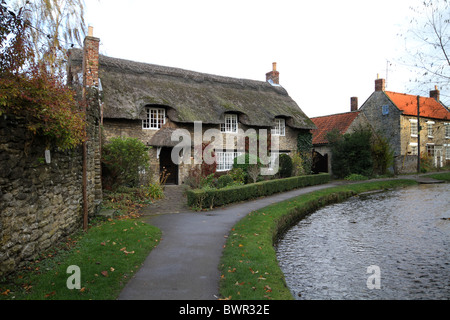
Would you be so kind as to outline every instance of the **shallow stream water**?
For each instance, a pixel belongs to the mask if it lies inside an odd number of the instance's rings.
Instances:
[[[276,246],[277,256],[288,286],[296,299],[403,299],[431,299],[435,300],[450,299],[450,184],[425,185],[355,197],[344,202],[325,207],[311,214],[289,230]]]

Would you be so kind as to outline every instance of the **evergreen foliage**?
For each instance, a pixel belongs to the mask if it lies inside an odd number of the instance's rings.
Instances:
[[[113,189],[119,186],[125,186],[134,187],[138,185],[140,180],[140,174],[149,168],[149,162],[148,147],[137,138],[124,137],[126,138],[118,137],[116,138],[112,138],[108,143],[103,146],[102,159],[104,184]]]

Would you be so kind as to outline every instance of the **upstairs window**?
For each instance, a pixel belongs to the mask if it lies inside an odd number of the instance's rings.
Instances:
[[[434,122],[430,121],[428,121],[427,124],[427,128],[428,136],[429,138],[433,138],[433,126]]]
[[[146,110],[146,116],[144,120],[142,122],[142,128],[145,129],[157,130],[162,128],[162,127],[165,123],[165,109],[163,108],[159,108],[147,107]]]
[[[389,105],[383,105],[382,108],[382,114],[384,115],[388,115],[389,113]]]
[[[450,139],[450,123],[444,123],[445,129],[445,138]]]
[[[411,136],[413,137],[417,137],[418,135],[418,124],[417,120],[413,119],[410,119],[411,129]]]
[[[275,119],[275,124],[273,128],[271,130],[271,134],[274,135],[281,136],[285,136],[285,119]]]
[[[236,114],[226,114],[224,123],[221,124],[220,129],[222,133],[237,133],[238,131],[238,118]]]

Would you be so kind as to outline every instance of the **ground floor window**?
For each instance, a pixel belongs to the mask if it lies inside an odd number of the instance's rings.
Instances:
[[[234,151],[215,151],[217,165],[216,170],[217,171],[227,171],[232,169],[234,161],[235,158],[242,154],[242,152]]]
[[[427,152],[428,156],[433,157],[434,157],[435,153],[435,146],[431,144],[427,144]]]
[[[418,143],[410,143],[411,155],[418,155]]]
[[[445,158],[446,160],[450,160],[450,145],[446,145],[445,148],[445,152],[444,150],[445,154]]]

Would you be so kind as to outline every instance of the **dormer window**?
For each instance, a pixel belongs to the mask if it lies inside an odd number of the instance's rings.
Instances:
[[[220,129],[222,133],[237,133],[238,131],[238,116],[235,114],[225,114],[225,119],[224,123],[221,124]]]
[[[142,129],[158,130],[162,128],[162,127],[165,123],[165,109],[163,108],[147,107],[146,110],[146,115],[145,119],[142,120]]]
[[[274,135],[281,136],[285,136],[285,119],[280,118],[276,118],[278,119],[275,119],[275,124],[273,128],[272,126],[271,134]]]

